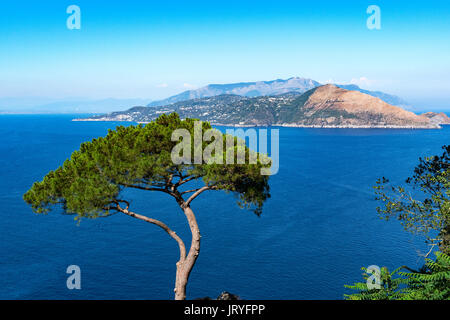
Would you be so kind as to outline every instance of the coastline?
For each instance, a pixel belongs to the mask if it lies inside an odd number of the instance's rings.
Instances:
[[[260,125],[238,124],[227,124],[211,122],[210,123],[215,126],[236,127],[244,128],[257,127],[280,127],[303,128],[332,129],[442,129],[441,125],[445,125],[446,124],[441,124],[434,126],[409,126],[387,125],[308,125],[284,123],[280,123],[269,125]],[[137,122],[132,120],[126,119],[122,119],[104,118],[96,119],[83,118],[79,119],[72,119],[72,121],[77,122],[85,121],[86,122]],[[142,124],[146,124],[150,122],[138,122],[136,123]]]

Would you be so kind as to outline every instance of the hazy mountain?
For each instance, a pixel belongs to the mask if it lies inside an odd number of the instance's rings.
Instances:
[[[251,82],[247,82],[228,84],[213,84],[194,90],[189,90],[162,100],[152,102],[147,105],[151,107],[158,106],[163,106],[182,101],[226,94],[234,94],[249,97],[268,96],[273,95],[302,93],[322,85],[319,82],[309,79],[297,77],[293,77],[286,80],[279,79],[270,81]],[[408,108],[409,106],[407,102],[396,96],[378,91],[371,91],[363,89],[352,83],[347,85],[336,85],[344,89],[359,91],[373,96],[379,98],[388,103],[394,105]]]
[[[337,85],[338,87],[349,90],[358,91],[375,97],[379,98],[385,102],[392,105],[397,106],[404,108],[409,109],[410,107],[409,103],[397,96],[378,91],[371,91],[359,88],[357,85],[351,84],[347,84],[349,85]]]
[[[222,95],[184,101],[157,107],[135,107],[123,112],[118,112],[78,120],[99,121],[122,121],[149,122],[163,113],[177,112],[181,118],[197,118],[218,125],[261,126],[279,125],[286,126],[331,127],[392,127],[415,128],[438,128],[439,126],[433,123],[427,118],[388,104],[380,99],[364,93],[343,89],[333,85],[325,85],[309,90],[303,94],[289,93],[273,96],[248,97],[236,95]]]
[[[279,79],[270,81],[250,82],[245,82],[229,84],[213,84],[194,90],[189,90],[163,100],[155,101],[148,104],[149,100],[139,99],[104,99],[100,100],[78,99],[71,99],[59,100],[44,98],[0,98],[0,113],[100,113],[111,112],[117,110],[124,110],[134,105],[162,106],[183,101],[227,94],[232,94],[247,97],[272,96],[277,95],[295,96],[322,85],[319,82],[305,78],[293,77],[286,80]],[[377,91],[370,91],[362,89],[355,85],[337,85],[345,89],[359,91],[377,97],[390,104],[403,107],[410,109],[407,103],[398,97]]]
[[[234,94],[248,97],[252,97],[272,95],[276,95],[291,92],[297,92],[302,93],[307,91],[320,85],[320,83],[310,79],[296,77],[285,80],[280,79],[269,81],[251,82],[247,82],[228,84],[211,84],[195,90],[189,90],[163,100],[151,102],[148,106],[160,106],[187,100],[214,96],[226,94]]]

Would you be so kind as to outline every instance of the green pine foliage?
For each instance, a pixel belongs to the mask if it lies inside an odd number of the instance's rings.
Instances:
[[[109,131],[107,135],[82,144],[60,167],[46,175],[42,181],[37,182],[22,196],[35,213],[45,214],[56,207],[61,207],[64,214],[74,214],[76,219],[106,217],[119,212],[158,226],[164,230],[177,242],[180,252],[180,258],[176,265],[175,299],[182,300],[186,298],[186,288],[189,277],[200,251],[200,231],[194,214],[191,208],[191,202],[204,191],[221,190],[237,195],[239,206],[253,209],[256,214],[260,215],[264,201],[270,197],[267,173],[272,163],[267,155],[255,153],[246,146],[244,141],[212,129],[208,122],[198,122],[194,119],[181,120],[178,114],[173,113],[169,115],[162,115],[147,125],[121,126]],[[129,210],[131,203],[130,195],[123,191],[130,188],[149,191],[157,191],[173,197],[186,217],[192,236],[191,245],[188,251],[182,239],[163,222]]]
[[[255,213],[260,214],[263,203],[269,196],[268,175],[261,175],[261,168],[270,167],[270,163],[260,161],[265,155],[259,155],[258,162],[254,164],[217,164],[206,160],[200,164],[183,163],[178,165],[173,163],[171,153],[178,141],[172,141],[172,134],[175,129],[185,129],[190,133],[192,141],[192,158],[194,153],[194,119],[181,120],[176,112],[169,115],[164,114],[147,125],[119,126],[114,130],[109,130],[107,135],[82,144],[59,168],[50,172],[39,182],[34,183],[30,190],[23,197],[36,213],[47,213],[56,206],[60,206],[65,214],[76,214],[76,219],[104,217],[116,212],[117,204],[128,202],[121,196],[126,188],[133,188],[170,193],[180,202],[184,201],[183,192],[188,184],[181,186],[181,182],[190,181],[197,184],[190,187],[198,187],[199,183],[213,190],[222,190],[236,194],[240,206],[252,209]],[[212,128],[208,122],[202,122],[202,133]],[[212,156],[226,159],[227,151],[224,146],[223,154],[212,154]],[[251,151],[244,145],[247,159]],[[234,151],[238,149],[237,138],[233,138],[235,142]],[[226,136],[217,131],[222,138],[225,144]],[[211,143],[203,141],[202,147],[204,148]]]

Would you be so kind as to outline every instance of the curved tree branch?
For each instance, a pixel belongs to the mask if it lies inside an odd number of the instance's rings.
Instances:
[[[188,190],[181,192],[181,195],[189,193],[195,192],[201,189],[202,188],[198,188],[196,189]]]
[[[125,214],[134,218],[139,219],[158,226],[168,233],[174,240],[178,242],[180,253],[180,262],[182,263],[186,258],[186,248],[184,243],[180,237],[171,229],[165,224],[161,221],[144,216],[130,211],[126,208],[126,209],[121,208],[120,205],[117,205],[117,210]]]
[[[178,187],[190,181],[200,178],[201,177],[196,176],[192,176],[188,178],[186,176],[185,179],[182,179],[175,184],[175,187]]]
[[[191,195],[185,203],[185,207],[189,207],[190,203],[203,192],[207,190],[213,190],[216,188],[213,186],[204,186],[196,191],[195,193]]]
[[[143,190],[150,191],[157,191],[166,193],[176,198],[177,198],[177,195],[173,192],[167,189],[160,188],[148,187],[136,185],[131,184],[121,183],[120,185],[127,187]]]

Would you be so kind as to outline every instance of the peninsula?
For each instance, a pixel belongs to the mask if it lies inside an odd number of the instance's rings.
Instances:
[[[303,93],[295,92],[289,92],[277,95],[253,97],[229,94],[186,100],[162,106],[147,107],[134,107],[125,111],[105,114],[82,119],[73,119],[77,121],[127,121],[143,123],[149,122],[163,113],[177,112],[181,118],[195,118],[210,122],[216,125],[249,127],[247,126],[276,126],[299,127],[328,128],[420,128],[434,129],[439,128],[442,116],[417,115],[400,107],[391,105],[377,97],[355,90],[349,90],[330,84],[313,88]]]

